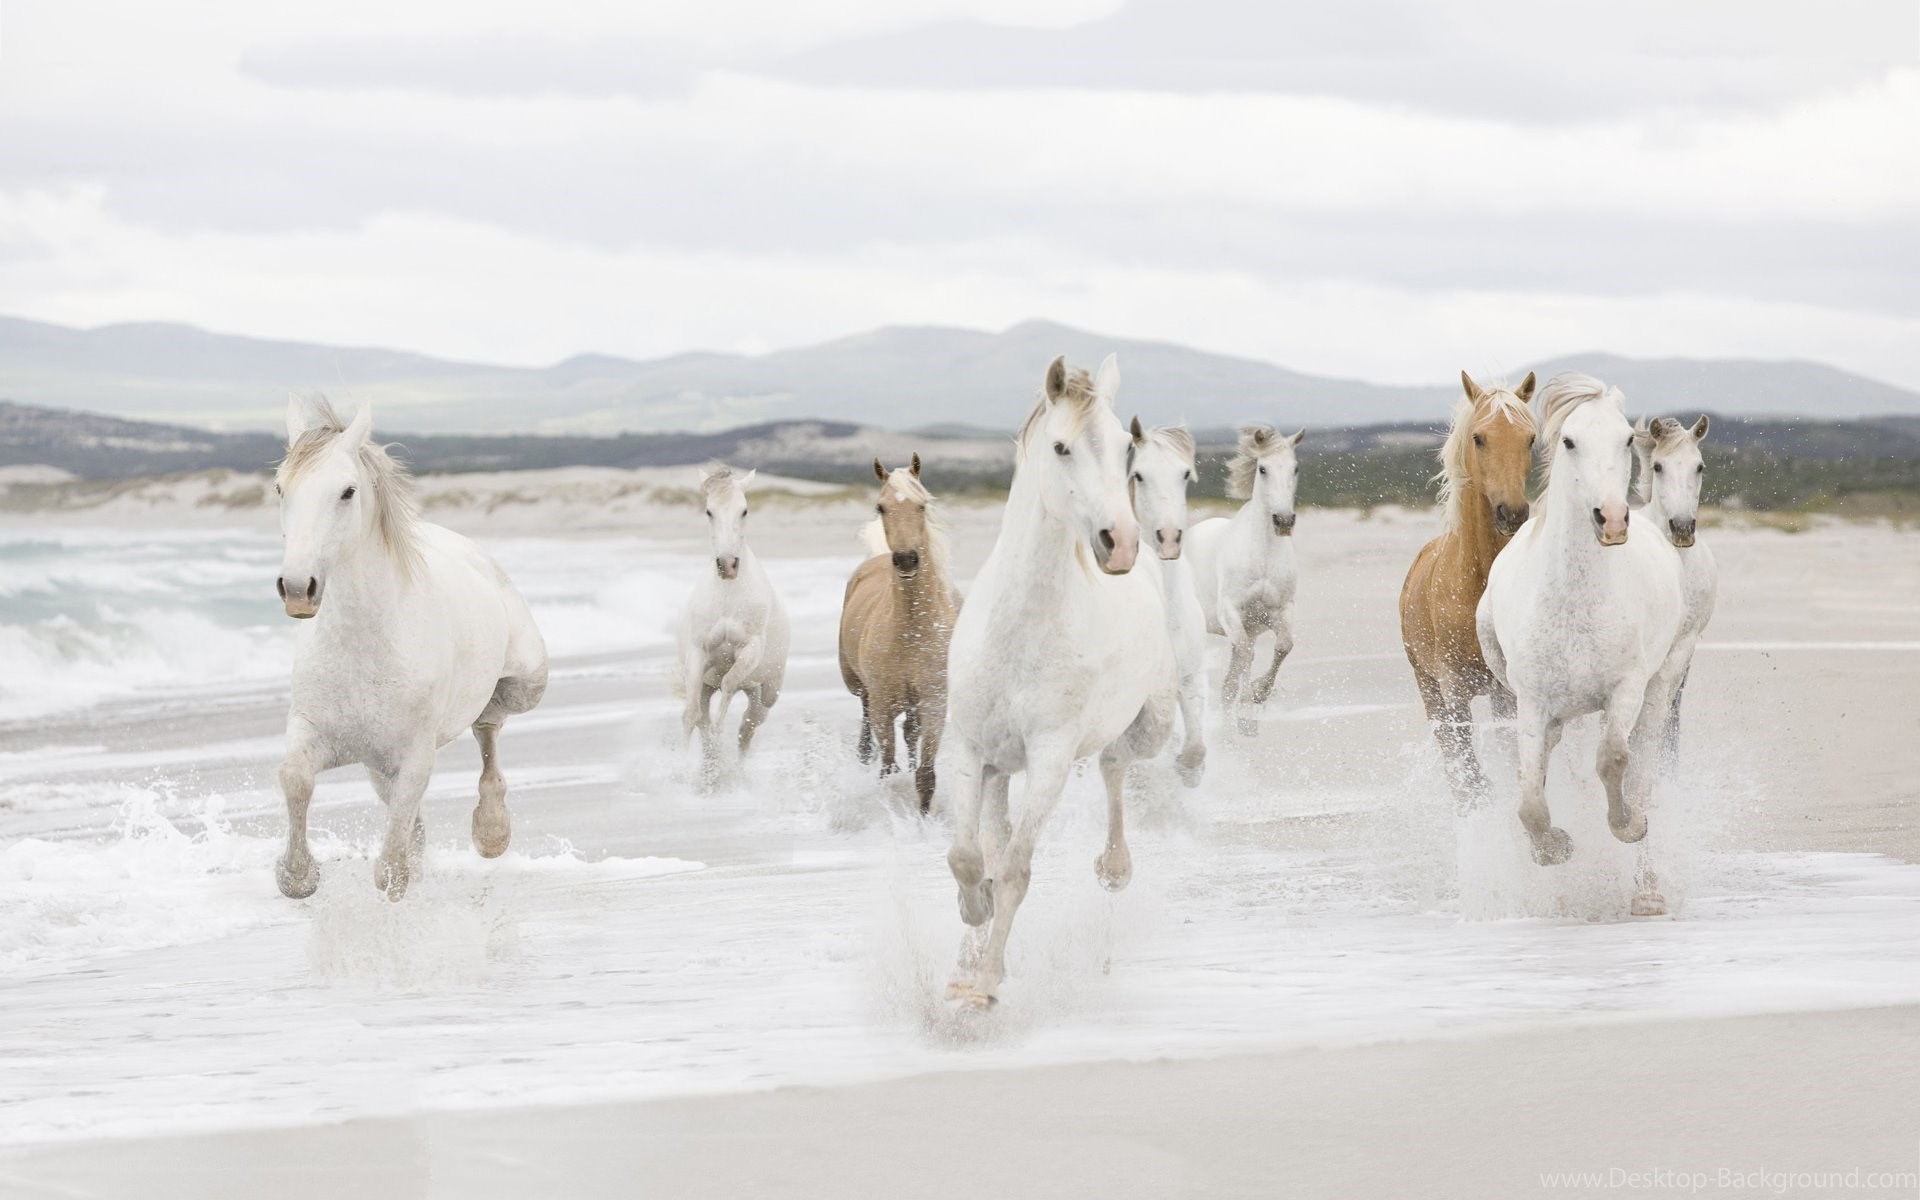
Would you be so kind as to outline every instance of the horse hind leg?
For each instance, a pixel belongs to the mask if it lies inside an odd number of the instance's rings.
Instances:
[[[482,858],[497,858],[508,849],[511,835],[511,818],[506,804],[507,786],[498,764],[496,740],[501,726],[497,722],[489,723],[484,718],[472,726],[472,732],[479,747],[482,760],[482,771],[479,781],[478,803],[473,812],[471,826],[473,845]]]
[[[864,765],[871,765],[874,757],[875,747],[870,715],[870,700],[863,690],[859,695],[861,702],[861,711],[860,728],[856,750],[858,761]]]

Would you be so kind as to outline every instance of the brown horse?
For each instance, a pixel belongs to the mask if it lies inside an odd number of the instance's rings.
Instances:
[[[1537,427],[1528,406],[1537,382],[1531,372],[1515,391],[1499,387],[1483,390],[1463,371],[1464,398],[1456,404],[1449,433],[1440,451],[1440,500],[1445,513],[1445,530],[1420,550],[1403,585],[1400,606],[1404,646],[1445,760],[1448,781],[1462,810],[1474,806],[1487,792],[1487,782],[1474,750],[1471,702],[1478,695],[1490,696],[1497,719],[1513,717],[1513,697],[1495,682],[1483,658],[1476,627],[1476,610],[1494,559],[1529,516],[1527,488]]]
[[[873,466],[880,483],[876,519],[863,535],[874,554],[857,568],[846,589],[839,638],[841,671],[848,690],[861,699],[863,711],[858,757],[871,763],[876,745],[880,748],[882,775],[896,771],[895,722],[901,720],[922,814],[930,810],[935,787],[935,764],[946,714],[948,645],[961,603],[949,573],[946,542],[928,491],[920,480],[921,462],[916,453],[910,467],[888,472],[877,459]]]

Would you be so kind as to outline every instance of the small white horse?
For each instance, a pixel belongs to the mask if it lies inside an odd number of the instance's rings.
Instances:
[[[1232,518],[1214,517],[1194,525],[1188,538],[1198,599],[1210,632],[1227,637],[1230,654],[1223,685],[1223,704],[1236,715],[1240,733],[1251,737],[1259,730],[1248,706],[1265,705],[1281,665],[1293,647],[1292,610],[1298,581],[1292,535],[1295,527],[1298,472],[1296,451],[1305,430],[1285,438],[1269,425],[1250,425],[1240,429],[1238,451],[1229,466],[1228,496],[1247,501]],[[1270,631],[1274,638],[1272,663],[1241,700],[1260,634]]]
[[[1183,743],[1175,764],[1186,787],[1197,787],[1203,775],[1206,752],[1203,723],[1208,685],[1205,660],[1207,625],[1194,588],[1188,563],[1182,556],[1188,513],[1188,488],[1195,476],[1195,442],[1185,426],[1163,426],[1147,430],[1135,416],[1130,429],[1132,442],[1127,453],[1134,510],[1141,529],[1151,536],[1160,559],[1168,632],[1176,662],[1178,704],[1182,715]]]
[[[704,570],[683,608],[678,631],[679,675],[677,689],[684,699],[683,734],[689,738],[698,729],[708,772],[717,769],[719,750],[715,737],[737,692],[746,695],[747,705],[738,730],[738,751],[743,757],[782,688],[789,644],[788,613],[745,539],[746,491],[756,472],[737,478],[728,466],[716,465],[702,471],[702,491],[713,554],[711,574]],[[720,697],[717,713],[712,704],[716,692]]]
[[[1477,631],[1490,671],[1516,697],[1521,822],[1530,837],[1534,859],[1543,866],[1564,862],[1572,847],[1565,831],[1552,825],[1545,794],[1548,761],[1567,721],[1591,712],[1603,714],[1597,771],[1607,791],[1609,825],[1620,842],[1637,843],[1644,838],[1659,736],[1683,665],[1675,652],[1685,616],[1677,552],[1663,535],[1628,538],[1628,498],[1635,436],[1623,412],[1623,394],[1581,374],[1552,379],[1541,393],[1541,438],[1548,448],[1548,481],[1527,522],[1493,563],[1477,612]],[[1640,916],[1665,911],[1644,860],[1632,910]]]
[[[382,446],[370,442],[371,408],[363,405],[351,424],[343,425],[324,399],[310,405],[293,396],[287,409],[288,452],[275,475],[285,552],[277,584],[287,615],[303,619],[293,668],[286,755],[278,775],[289,813],[288,846],[276,867],[279,890],[290,898],[307,898],[318,888],[319,870],[308,846],[307,817],[316,774],[339,765],[363,764],[388,814],[388,825],[373,882],[393,900],[403,896],[425,841],[420,805],[438,750],[469,727],[480,747],[483,766],[471,840],[482,857],[497,857],[509,847],[510,821],[496,750],[496,735],[507,716],[531,710],[543,697],[549,670],[545,645],[524,601],[502,570],[467,538],[417,518],[408,477]]]
[[[1096,877],[1111,891],[1130,881],[1131,861],[1124,835],[1124,774],[1130,762],[1159,753],[1171,731],[1176,681],[1156,558],[1138,559],[1139,529],[1128,494],[1125,452],[1131,441],[1112,411],[1119,369],[1110,355],[1094,379],[1056,359],[1046,371],[1042,394],[1019,435],[1015,470],[1000,534],[960,614],[950,646],[947,768],[955,796],[954,837],[948,857],[964,922],[973,928],[992,922],[984,941],[970,932],[948,997],[974,1009],[990,1006],[1005,975],[1005,950],[1012,922],[1028,890],[1035,844],[1078,759],[1097,753],[1109,801],[1108,843],[1095,862]],[[1008,781],[1019,770],[1028,775],[1019,827],[1009,824]]]
[[[1645,519],[1659,527],[1679,550],[1686,615],[1681,634],[1682,665],[1666,727],[1665,747],[1670,766],[1677,759],[1681,702],[1693,654],[1713,613],[1717,596],[1717,564],[1710,548],[1697,543],[1697,519],[1705,467],[1699,446],[1711,428],[1709,418],[1702,414],[1691,429],[1668,417],[1636,425],[1636,447],[1640,470],[1634,493]]]

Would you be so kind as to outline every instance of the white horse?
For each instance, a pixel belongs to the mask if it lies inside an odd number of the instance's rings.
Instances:
[[[1691,429],[1668,417],[1636,425],[1636,447],[1640,469],[1634,493],[1644,518],[1663,531],[1679,553],[1686,613],[1679,648],[1682,664],[1666,726],[1665,747],[1670,763],[1677,758],[1681,701],[1693,654],[1714,610],[1717,596],[1717,564],[1710,548],[1697,543],[1697,518],[1705,467],[1699,446],[1711,428],[1708,416],[1701,415]]]
[[[1297,585],[1297,569],[1292,539],[1295,524],[1298,469],[1296,450],[1305,430],[1285,438],[1269,425],[1252,425],[1241,428],[1237,452],[1229,466],[1228,496],[1246,501],[1234,516],[1210,518],[1193,526],[1188,539],[1197,595],[1210,632],[1227,637],[1230,653],[1223,685],[1223,704],[1237,715],[1239,732],[1252,737],[1259,727],[1241,698],[1260,634],[1270,631],[1275,639],[1270,667],[1245,695],[1248,705],[1263,705],[1269,698],[1278,670],[1293,647],[1292,611]]]
[[[1132,441],[1127,453],[1134,510],[1141,529],[1151,535],[1160,560],[1168,633],[1176,663],[1178,705],[1182,714],[1183,742],[1175,763],[1186,786],[1197,786],[1203,776],[1206,751],[1203,722],[1208,685],[1205,660],[1207,626],[1194,589],[1188,562],[1181,557],[1188,523],[1188,488],[1195,476],[1195,442],[1185,426],[1164,426],[1146,430],[1135,416],[1130,429]]]
[[[532,709],[544,695],[548,674],[547,649],[524,601],[501,568],[466,538],[417,518],[408,477],[383,447],[370,442],[371,408],[365,405],[346,426],[323,399],[310,406],[293,396],[287,410],[289,449],[275,476],[285,548],[277,586],[288,616],[303,619],[293,670],[286,754],[278,775],[289,813],[288,846],[277,865],[277,884],[285,896],[302,899],[317,890],[320,872],[307,843],[307,817],[316,774],[339,765],[363,764],[388,812],[388,825],[373,881],[393,900],[403,896],[425,841],[420,806],[438,749],[470,727],[484,763],[472,823],[472,841],[482,857],[497,857],[509,847],[510,821],[495,740],[505,717]]]
[[[708,771],[716,768],[719,754],[715,734],[724,723],[735,693],[743,693],[748,703],[738,730],[738,750],[743,757],[782,688],[789,644],[788,613],[745,539],[746,491],[756,472],[737,478],[727,466],[713,466],[702,471],[702,489],[713,554],[711,574],[703,571],[682,612],[678,631],[679,673],[677,689],[684,699],[683,734],[689,738],[698,729]],[[720,697],[717,713],[712,704],[716,692]]]
[[[1609,825],[1620,842],[1636,843],[1644,839],[1658,739],[1682,668],[1676,650],[1685,616],[1677,552],[1663,535],[1628,538],[1628,495],[1635,435],[1624,414],[1622,393],[1584,375],[1565,375],[1550,381],[1541,394],[1541,438],[1548,448],[1548,482],[1530,517],[1494,562],[1476,614],[1479,639],[1491,673],[1516,696],[1521,801],[1519,814],[1538,864],[1549,865],[1565,861],[1572,847],[1565,831],[1551,824],[1545,793],[1548,761],[1567,721],[1594,711],[1603,714],[1597,771],[1607,791]],[[1643,915],[1665,911],[1644,860],[1633,912]]]
[[[959,616],[950,645],[947,755],[956,792],[954,838],[948,857],[967,926],[992,925],[984,939],[970,932],[948,997],[976,1009],[991,1005],[1005,974],[1005,950],[1011,924],[1028,889],[1034,846],[1078,759],[1097,753],[1109,801],[1108,843],[1095,862],[1096,877],[1110,891],[1125,887],[1132,873],[1124,832],[1124,775],[1129,762],[1159,753],[1171,730],[1175,682],[1157,559],[1138,559],[1139,531],[1128,493],[1125,453],[1131,441],[1112,411],[1119,369],[1110,355],[1094,379],[1056,359],[1046,371],[1043,392],[1018,437],[1016,467],[1000,534]],[[1025,803],[1017,829],[1008,822],[1007,795],[1011,775],[1026,771]]]

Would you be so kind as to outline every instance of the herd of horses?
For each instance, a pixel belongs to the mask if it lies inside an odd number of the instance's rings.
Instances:
[[[1189,787],[1204,776],[1208,636],[1229,646],[1220,698],[1236,729],[1249,736],[1294,641],[1296,449],[1303,435],[1245,426],[1227,473],[1237,512],[1189,524],[1187,492],[1197,473],[1194,439],[1183,427],[1122,425],[1114,408],[1120,373],[1111,355],[1093,374],[1055,358],[1015,443],[1015,470],[998,538],[962,602],[941,519],[918,460],[891,470],[876,460],[875,516],[861,534],[869,553],[847,582],[839,633],[841,677],[862,708],[857,756],[887,775],[900,769],[900,740],[923,814],[932,808],[939,768],[953,819],[948,861],[967,931],[948,999],[971,1009],[993,1005],[1039,837],[1077,762],[1096,756],[1108,798],[1108,838],[1094,865],[1102,887],[1125,888],[1133,870],[1124,828],[1127,767],[1163,753],[1180,727],[1174,768]],[[1615,837],[1642,847],[1631,910],[1645,916],[1665,911],[1643,844],[1653,779],[1677,745],[1680,691],[1716,594],[1714,558],[1695,538],[1707,421],[1628,420],[1622,393],[1582,374],[1485,389],[1466,375],[1440,455],[1443,529],[1413,561],[1400,600],[1404,646],[1459,808],[1484,804],[1491,787],[1475,751],[1473,699],[1483,695],[1514,746],[1521,823],[1540,865],[1565,861],[1571,840],[1551,822],[1544,791],[1547,762],[1569,720],[1601,714],[1597,767]],[[361,762],[389,814],[374,881],[391,899],[403,896],[425,837],[418,810],[436,750],[470,726],[484,761],[472,841],[489,858],[505,851],[511,830],[494,740],[505,717],[533,708],[545,689],[548,655],[524,602],[500,568],[466,539],[417,518],[405,473],[371,437],[368,409],[344,424],[326,403],[289,400],[289,450],[275,477],[286,549],[278,585],[288,615],[308,619],[296,656],[282,784],[289,811],[289,843],[276,872],[284,895],[310,896],[319,882],[305,823],[316,772]],[[684,700],[683,730],[715,768],[734,695],[746,698],[736,742],[743,755],[781,692],[790,636],[788,614],[744,536],[752,477],[719,465],[703,471],[701,493],[713,553],[680,614],[676,687]],[[1027,776],[1017,823],[1007,801],[1013,775]],[[1272,635],[1268,666],[1254,669],[1255,641]],[[1629,537],[1634,513],[1652,532]],[[1536,463],[1544,485],[1529,501]]]

